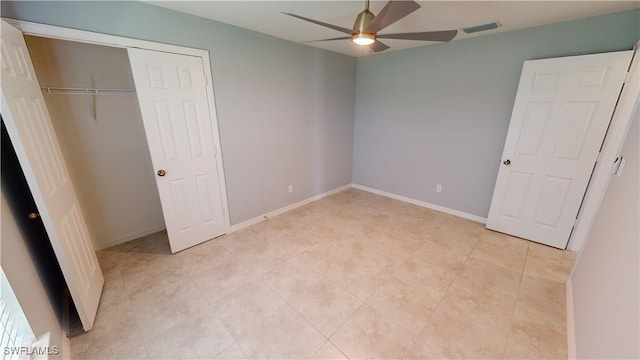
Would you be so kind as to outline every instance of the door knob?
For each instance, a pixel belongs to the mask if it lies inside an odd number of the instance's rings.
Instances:
[[[27,213],[27,218],[31,220],[34,220],[40,217],[40,214],[36,212],[32,212],[28,214]]]
[[[157,175],[161,177],[166,175],[166,171],[162,169],[161,169],[157,171]]]
[[[507,159],[503,161],[503,164],[506,165],[510,165],[511,163],[512,162],[508,159]]]

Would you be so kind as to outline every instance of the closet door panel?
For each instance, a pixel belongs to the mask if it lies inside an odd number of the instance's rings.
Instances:
[[[54,130],[41,91],[22,33],[6,22],[2,21],[1,41],[2,47],[1,85],[3,119],[38,209],[32,210],[41,217],[81,320],[84,330],[89,331],[93,326],[104,281],[88,230]]]
[[[217,155],[213,135],[213,120],[209,106],[202,58],[198,57],[138,49],[128,49],[129,57],[152,161],[156,174],[156,179],[171,248],[174,253],[221,235],[226,232],[221,185],[222,180],[218,168]]]

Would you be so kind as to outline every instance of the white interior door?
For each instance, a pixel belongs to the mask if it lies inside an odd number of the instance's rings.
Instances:
[[[220,186],[221,180],[216,161],[217,151],[214,143],[212,118],[207,97],[205,77],[202,59],[198,57],[131,48],[128,52],[153,165],[156,171],[157,184],[172,252],[176,252],[216,237],[225,233],[224,212]]]
[[[1,37],[1,84],[2,114],[7,130],[15,148],[20,163],[46,229],[83,326],[87,332],[93,325],[104,281],[94,249],[50,119],[22,33],[6,22],[2,20]]]
[[[570,235],[621,89],[632,55],[632,51],[618,52],[529,61],[525,62],[523,68],[487,222],[487,228],[510,234],[559,248],[565,248]]]

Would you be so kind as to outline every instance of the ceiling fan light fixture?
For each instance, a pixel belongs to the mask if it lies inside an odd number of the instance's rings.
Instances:
[[[351,37],[352,42],[358,45],[363,46],[367,46],[372,44],[376,41],[376,37],[375,34],[363,33],[353,33]]]
[[[373,20],[375,16],[369,9],[369,0],[367,0],[365,5],[365,9],[358,14],[354,23],[351,41],[356,44],[362,46],[367,46],[373,44],[376,40],[376,35],[372,33],[365,31],[369,25]]]

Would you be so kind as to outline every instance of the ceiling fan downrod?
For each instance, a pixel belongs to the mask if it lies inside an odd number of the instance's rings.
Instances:
[[[375,16],[369,9],[369,0],[366,0],[365,10],[358,14],[353,27],[353,32],[351,38],[352,42],[358,45],[367,46],[373,44],[376,40],[376,34],[365,31]]]

